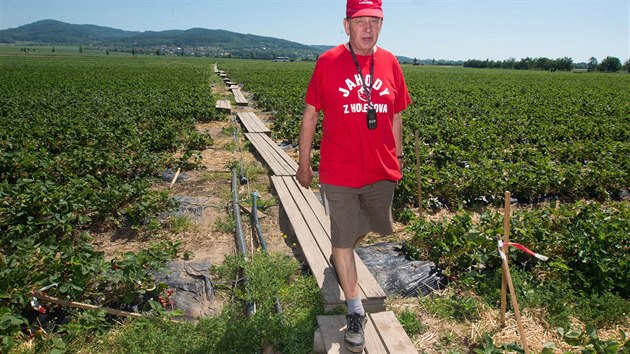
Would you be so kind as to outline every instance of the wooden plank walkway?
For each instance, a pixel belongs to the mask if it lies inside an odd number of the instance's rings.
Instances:
[[[216,102],[215,109],[222,111],[226,111],[229,113],[231,113],[231,104],[229,100],[219,100],[217,101]]]
[[[245,133],[246,138],[252,143],[258,152],[272,170],[275,176],[295,176],[298,166],[296,162],[283,152],[280,148],[267,134],[257,133]]]
[[[242,93],[240,89],[241,88],[235,88],[231,90],[234,95],[235,100],[237,105],[242,106],[246,106],[249,104],[248,102]]]
[[[368,313],[368,320],[364,332],[366,343],[364,353],[371,354],[379,353],[390,354],[418,354],[413,344],[400,324],[393,312],[389,311],[375,313]],[[344,348],[344,334],[346,327],[346,322],[345,315],[333,315],[331,316],[317,316],[319,328],[314,335],[315,348],[314,352],[318,354],[325,353],[351,353]]]
[[[330,237],[330,222],[322,204],[311,190],[301,187],[296,179],[297,163],[280,148],[270,137],[270,131],[253,112],[239,112],[237,116],[247,131],[245,135],[272,170],[275,175],[270,177],[280,200],[282,208],[299,243],[305,258],[322,291],[326,312],[346,307],[345,298],[334,269],[329,261],[332,248]],[[359,256],[355,252],[355,259],[359,283],[360,293],[364,307],[368,313],[368,322],[365,329],[366,346],[364,353],[418,353],[395,316],[391,311],[386,311],[385,301],[386,295]],[[333,315],[331,316],[317,316],[319,328],[314,334],[315,344],[314,353],[350,353],[343,347],[343,338],[345,330],[345,315]],[[218,70],[215,63],[214,69],[232,91],[238,106],[245,106],[249,104],[236,84],[230,81],[224,71]]]
[[[271,179],[281,201],[283,207],[298,239],[307,262],[319,285],[322,289],[325,302],[325,311],[331,311],[341,307],[345,307],[345,298],[334,269],[329,262],[332,249],[330,238],[330,223],[322,205],[311,190],[301,187],[294,176],[272,176]],[[385,293],[355,252],[355,260],[357,268],[360,292],[363,304],[367,311],[385,311]]]
[[[272,134],[270,130],[257,116],[254,112],[238,112],[237,115],[238,118],[248,132],[253,133],[263,133],[268,135]]]

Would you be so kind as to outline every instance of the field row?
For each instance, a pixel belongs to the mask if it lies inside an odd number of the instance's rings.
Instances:
[[[176,248],[174,244],[158,245],[148,250],[126,255],[116,263],[105,262],[103,253],[90,246],[90,232],[116,227],[147,228],[157,227],[157,215],[174,207],[167,193],[154,190],[154,185],[160,173],[167,167],[189,168],[195,165],[195,153],[213,142],[195,130],[195,121],[214,119],[214,103],[207,82],[211,69],[207,62],[96,57],[78,58],[5,57],[0,62],[0,207],[0,313],[3,333],[0,337],[0,351],[10,344],[10,335],[19,332],[26,320],[19,315],[29,306],[29,291],[58,282],[53,295],[107,306],[112,303],[132,303],[153,282],[148,272],[173,255]]]

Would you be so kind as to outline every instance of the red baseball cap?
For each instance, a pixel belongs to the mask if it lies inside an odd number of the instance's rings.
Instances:
[[[382,6],[382,0],[348,0],[347,5],[346,14],[347,18],[368,16],[371,17],[376,17],[383,18],[384,16],[381,6]]]

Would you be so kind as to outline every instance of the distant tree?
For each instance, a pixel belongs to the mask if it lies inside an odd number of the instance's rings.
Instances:
[[[540,58],[536,58],[534,61],[534,67],[538,69],[545,70],[549,70],[551,67],[551,61],[549,58],[541,57]]]
[[[109,55],[110,53],[108,49],[106,51],[106,55]]]
[[[573,68],[573,62],[572,58],[566,57],[562,57],[564,58],[559,58],[555,60],[554,61],[554,67],[558,70],[567,71],[571,71]]]
[[[79,53],[83,53],[83,49],[81,44],[79,48]]]
[[[590,72],[591,71],[597,70],[596,69],[598,66],[598,60],[594,57],[590,57],[588,61],[588,66],[587,70]]]
[[[134,57],[136,53],[135,48],[132,48],[132,54]]]
[[[524,58],[522,58],[522,59],[515,63],[514,67],[515,69],[524,70],[528,70],[534,67],[534,61],[532,58],[528,57]]]
[[[515,58],[510,58],[502,62],[502,68],[507,69],[513,69],[514,67],[515,62],[516,62]]]
[[[157,55],[155,56],[160,56],[161,54],[160,48],[157,48],[155,54]]]
[[[626,61],[623,66],[623,70],[628,71],[626,72],[630,73],[630,58],[627,60]]]
[[[414,65],[418,65],[418,61],[417,58],[414,57],[412,65],[413,64]]]
[[[608,73],[613,72],[617,72],[621,69],[622,65],[620,59],[616,57],[607,56],[601,63],[600,63],[598,68],[600,71],[604,71]]]
[[[55,46],[53,46],[52,49],[52,53],[55,53]]]

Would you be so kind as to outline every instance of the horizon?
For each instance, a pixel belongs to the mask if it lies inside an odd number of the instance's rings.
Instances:
[[[627,0],[596,1],[566,0],[539,1],[499,0],[437,0],[433,1],[385,0],[383,7],[385,18],[378,45],[396,55],[410,58],[461,61],[472,59],[497,61],[501,60],[543,57],[553,59],[569,57],[575,62],[587,62],[591,56],[601,60],[608,56],[617,57],[623,62],[630,57],[630,7]],[[167,1],[74,0],[54,1],[35,0],[27,1],[5,0],[0,5],[0,30],[15,28],[43,20],[50,19],[73,24],[86,24],[139,32],[175,30],[186,30],[194,28],[214,29],[286,40],[300,44],[334,46],[348,40],[341,23],[345,14],[345,1],[321,0],[311,2],[279,0],[261,2],[250,0],[189,1],[182,3]],[[303,12],[308,14],[308,21],[304,20]]]

